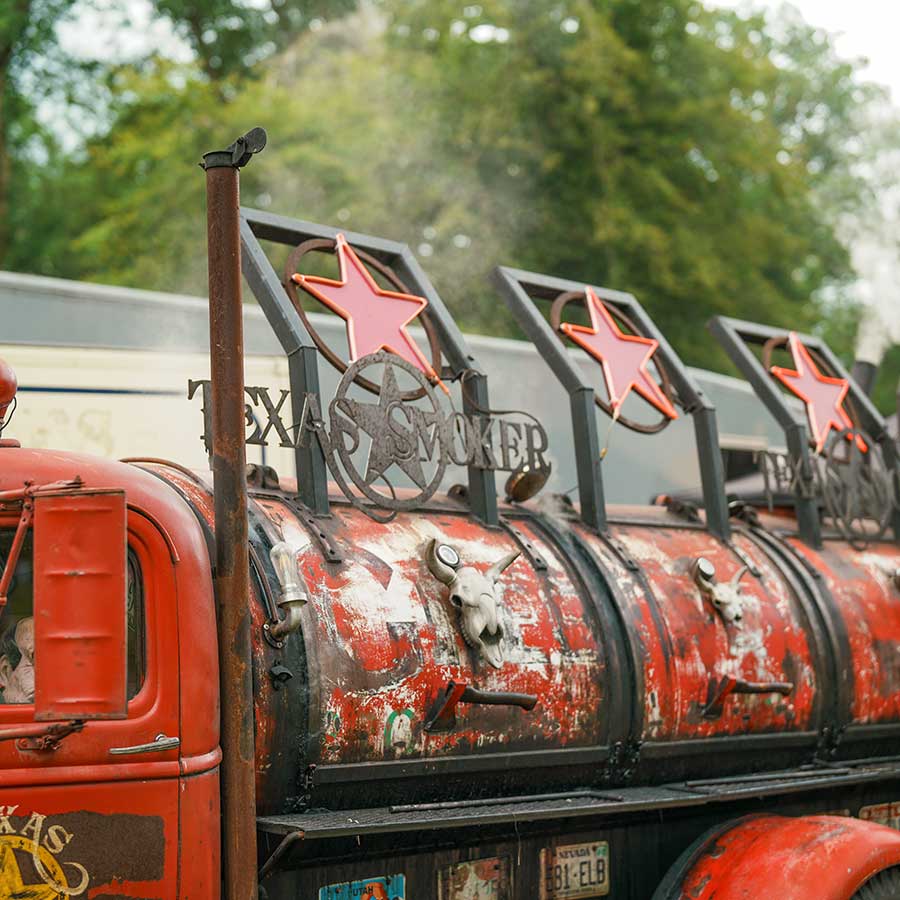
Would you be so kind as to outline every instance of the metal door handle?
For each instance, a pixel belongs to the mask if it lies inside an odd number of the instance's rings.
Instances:
[[[458,702],[490,705],[516,706],[528,711],[532,710],[537,703],[538,696],[520,693],[483,691],[464,684],[450,681],[443,695],[438,700],[424,727],[426,732],[450,731],[456,725],[455,711]]]
[[[163,751],[174,749],[179,747],[181,740],[177,737],[169,737],[162,733],[157,735],[153,742],[131,746],[110,748],[109,753],[113,755],[124,755],[137,754],[146,752]]]
[[[788,697],[794,689],[794,684],[790,682],[747,682],[728,675],[718,681],[714,679],[710,681],[706,705],[701,712],[704,718],[718,718],[723,712],[725,699],[732,694],[754,694],[775,693]]]

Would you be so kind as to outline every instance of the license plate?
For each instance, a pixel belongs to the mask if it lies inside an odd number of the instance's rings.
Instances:
[[[510,859],[504,856],[461,862],[448,866],[440,871],[438,883],[438,900],[510,900]]]
[[[859,814],[860,819],[884,825],[896,829],[900,829],[900,802],[896,802],[885,803],[864,807],[860,809]]]
[[[318,894],[318,900],[405,900],[405,877],[400,874],[390,876],[375,876],[350,882],[337,883],[321,887]]]
[[[609,848],[607,842],[590,842],[541,849],[541,900],[578,900],[608,895],[610,886],[609,869]]]

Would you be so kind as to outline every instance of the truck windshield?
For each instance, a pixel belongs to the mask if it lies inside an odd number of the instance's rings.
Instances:
[[[33,539],[30,530],[26,536],[9,591],[7,603],[0,613],[0,704],[28,704],[34,701],[34,685],[33,562]],[[143,683],[145,670],[144,603],[142,581],[136,556],[129,550],[128,556],[127,637],[127,674],[129,699],[136,695]],[[0,572],[6,562],[15,533],[15,529],[0,529]]]

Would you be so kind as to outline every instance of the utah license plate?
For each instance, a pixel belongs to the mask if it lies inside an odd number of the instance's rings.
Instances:
[[[609,868],[609,843],[599,841],[546,848],[541,849],[541,900],[579,900],[607,895],[610,887]]]

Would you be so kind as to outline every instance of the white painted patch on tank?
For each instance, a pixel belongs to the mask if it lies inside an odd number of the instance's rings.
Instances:
[[[652,561],[660,566],[663,571],[670,575],[677,576],[684,576],[685,572],[683,564],[678,557],[673,557],[656,544],[646,540],[636,534],[629,532],[618,536],[634,558],[639,562],[643,563]]]

